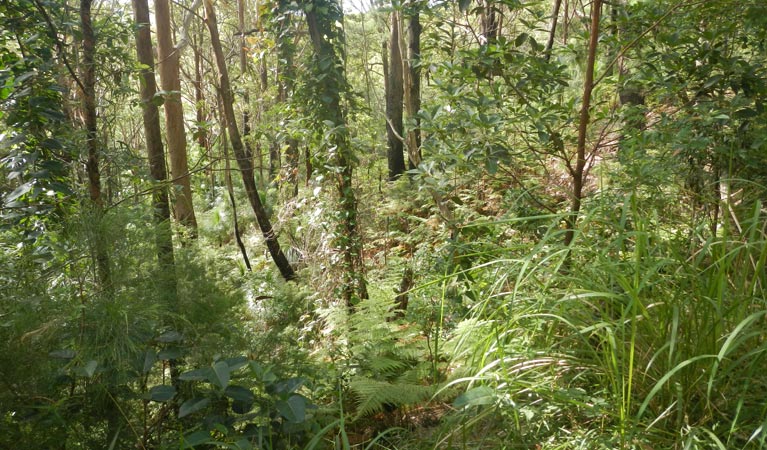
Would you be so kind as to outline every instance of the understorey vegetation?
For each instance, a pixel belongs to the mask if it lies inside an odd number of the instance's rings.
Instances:
[[[0,449],[390,449],[767,449],[767,5],[763,1],[547,0],[372,1],[292,0],[0,0]]]

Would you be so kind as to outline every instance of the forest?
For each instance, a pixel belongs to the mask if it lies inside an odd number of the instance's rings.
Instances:
[[[767,2],[757,0],[0,0],[0,449],[232,449],[236,450],[619,449],[767,449],[767,25]]]

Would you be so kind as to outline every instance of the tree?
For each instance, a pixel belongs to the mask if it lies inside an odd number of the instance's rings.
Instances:
[[[80,14],[82,33],[82,46],[81,83],[83,103],[84,121],[88,154],[86,165],[90,198],[93,205],[97,225],[102,221],[104,203],[102,197],[99,164],[99,143],[97,122],[96,99],[95,88],[96,84],[95,65],[96,40],[91,17],[92,0],[80,0]],[[111,289],[111,275],[110,260],[106,245],[97,226],[94,247],[98,276],[101,285],[108,293]]]
[[[399,11],[395,10],[391,12],[391,28],[389,44],[389,51],[388,68],[388,73],[385,73],[386,103],[387,156],[388,168],[388,177],[390,181],[396,180],[405,170],[405,163],[403,151],[404,146],[403,117],[404,84],[403,59],[400,45],[401,41],[401,21]]]
[[[220,90],[227,127],[233,151],[239,167],[245,189],[270,254],[284,279],[290,281],[296,278],[295,272],[281,249],[277,236],[273,229],[268,215],[263,205],[256,185],[252,159],[252,155],[247,154],[237,126],[233,105],[233,97],[226,62],[220,40],[214,7],[211,0],[204,0],[205,12],[205,20],[210,33],[211,42],[219,74]]]
[[[158,64],[164,101],[166,137],[170,164],[170,171],[172,182],[174,186],[175,214],[178,221],[190,229],[192,236],[196,235],[197,224],[192,201],[192,195],[187,158],[187,147],[181,98],[180,71],[179,67],[181,48],[173,46],[169,0],[155,0],[155,17],[157,24],[157,42]]]
[[[142,108],[142,117],[151,177],[154,184],[152,194],[152,204],[157,230],[155,236],[156,249],[160,267],[160,276],[163,287],[163,294],[171,308],[175,308],[176,296],[176,284],[174,254],[172,238],[170,206],[168,193],[165,156],[159,119],[159,111],[155,100],[157,92],[154,70],[154,60],[151,37],[149,11],[147,0],[133,0],[134,17],[138,27],[136,31],[136,45],[138,61],[142,66],[140,73],[141,84],[140,93]]]
[[[586,67],[578,126],[578,131],[575,166],[570,166],[572,181],[571,203],[570,214],[567,220],[568,228],[565,235],[565,245],[570,245],[574,237],[576,221],[581,208],[582,203],[586,161],[586,140],[590,116],[591,97],[594,86],[594,72],[597,53],[601,8],[602,0],[593,0],[591,7],[591,22]]]
[[[421,143],[420,120],[418,113],[421,107],[421,35],[423,30],[420,20],[420,10],[422,6],[418,0],[411,0],[408,10],[408,58],[405,65],[407,69],[407,80],[404,93],[406,114],[411,126],[408,131],[407,141],[410,169],[414,169],[421,162]]]
[[[349,132],[346,121],[346,109],[342,102],[342,94],[348,90],[344,69],[343,30],[337,25],[343,21],[343,13],[338,3],[334,0],[315,0],[302,3],[314,52],[313,69],[313,84],[317,122],[324,125],[326,137],[322,142],[336,186],[339,203],[338,219],[339,225],[336,235],[336,246],[342,254],[343,262],[343,276],[341,288],[341,296],[350,309],[360,299],[367,298],[367,289],[363,271],[362,252],[362,242],[359,232],[356,197],[352,183],[353,175],[353,156]]]

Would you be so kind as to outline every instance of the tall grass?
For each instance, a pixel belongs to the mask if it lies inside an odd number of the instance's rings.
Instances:
[[[619,202],[619,210],[595,207],[580,225],[576,246],[568,250],[561,245],[562,232],[555,217],[547,233],[532,245],[504,248],[503,255],[473,268],[473,277],[490,281],[476,284],[480,300],[446,346],[455,357],[456,384],[487,385],[495,390],[494,406],[471,406],[458,416],[462,425],[447,431],[442,442],[451,442],[469,427],[489,426],[517,445],[553,448],[763,448],[766,440],[767,403],[763,393],[767,391],[767,309],[765,303],[767,241],[765,216],[758,201],[750,209],[728,207],[731,217],[720,226],[716,236],[706,235],[708,227],[674,221],[651,209],[643,209],[634,193]],[[485,413],[478,422],[477,409]]]

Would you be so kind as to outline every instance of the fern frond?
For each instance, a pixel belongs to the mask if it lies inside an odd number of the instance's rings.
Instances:
[[[355,419],[381,411],[385,405],[391,405],[396,407],[410,405],[425,401],[430,398],[434,391],[434,387],[416,384],[404,383],[392,383],[370,379],[363,377],[357,377],[350,384],[351,389],[358,401]]]
[[[379,356],[373,358],[368,361],[367,362],[372,372],[376,374],[384,374],[393,372],[406,367],[405,362],[400,359],[395,359],[388,357],[379,355]]]

